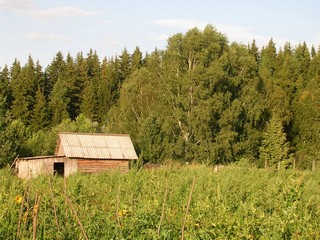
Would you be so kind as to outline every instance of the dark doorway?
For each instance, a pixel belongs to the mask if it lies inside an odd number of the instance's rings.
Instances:
[[[62,163],[60,162],[56,162],[58,163],[54,163],[54,173],[55,175],[64,176],[64,165],[63,161]]]

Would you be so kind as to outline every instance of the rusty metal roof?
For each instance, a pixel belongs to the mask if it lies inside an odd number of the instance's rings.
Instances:
[[[132,160],[138,158],[129,135],[111,134],[96,134],[74,133],[60,133],[59,136],[58,143],[56,151],[56,155],[64,155],[70,158],[76,158],[99,159],[121,159]]]

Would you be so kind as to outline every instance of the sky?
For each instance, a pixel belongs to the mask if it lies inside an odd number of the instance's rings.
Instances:
[[[105,57],[110,58],[120,54],[126,48],[131,54],[137,45],[143,53],[152,52],[157,48],[162,50],[166,48],[168,38],[177,33],[184,33],[195,27],[201,30],[208,24],[212,25],[220,32],[226,35],[230,43],[234,41],[248,45],[254,38],[259,47],[265,46],[272,37],[278,49],[289,41],[293,47],[305,41],[310,48],[313,44],[317,49],[320,45],[320,0],[197,0],[90,0],[0,0],[0,68],[2,69],[6,64],[10,67],[16,58],[24,65],[30,55],[35,61],[39,60],[41,66],[46,67],[60,50],[65,57],[69,52],[73,57],[80,52],[87,54],[91,48],[96,51],[101,60]]]

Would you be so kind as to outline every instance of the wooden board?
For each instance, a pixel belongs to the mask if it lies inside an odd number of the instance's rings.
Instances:
[[[92,173],[96,173],[108,171],[113,171],[117,170],[121,172],[128,172],[129,170],[129,161],[125,160],[89,160],[79,159],[78,162],[78,170],[79,172]]]

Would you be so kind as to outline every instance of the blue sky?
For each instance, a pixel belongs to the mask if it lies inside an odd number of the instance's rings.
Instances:
[[[0,67],[3,68],[5,64],[11,65],[16,57],[23,65],[30,54],[34,60],[39,60],[41,65],[45,67],[50,63],[59,50],[65,55],[69,52],[74,56],[81,51],[86,55],[90,48],[97,51],[100,58],[120,55],[125,46],[131,54],[135,47],[139,46],[142,52],[151,52],[156,48],[165,49],[168,37],[176,33],[185,32],[194,27],[201,29],[208,24],[215,26],[219,32],[225,33],[230,42],[251,43],[254,38],[260,47],[267,44],[272,37],[276,43],[277,47],[281,47],[286,42],[296,45],[305,40],[309,47],[313,45],[317,48],[320,44],[320,0],[264,0],[173,0],[118,0],[114,1],[94,0],[0,0]]]

